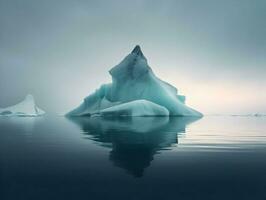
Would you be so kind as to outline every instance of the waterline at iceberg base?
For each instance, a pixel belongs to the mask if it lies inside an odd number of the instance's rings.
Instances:
[[[168,83],[161,80],[154,74],[141,50],[140,46],[137,45],[130,54],[125,57],[119,64],[112,68],[109,72],[112,77],[112,83],[104,84],[92,94],[85,98],[82,104],[67,114],[67,116],[143,116],[189,116],[202,117],[201,113],[189,107],[185,103],[185,96],[179,95],[177,89]]]

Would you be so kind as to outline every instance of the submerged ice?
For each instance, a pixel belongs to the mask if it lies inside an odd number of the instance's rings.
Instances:
[[[12,106],[5,108],[0,108],[0,116],[32,116],[30,117],[39,116],[45,114],[45,112],[36,106],[34,98],[32,95],[27,95],[23,101],[13,106]]]
[[[202,116],[201,113],[185,105],[185,96],[179,95],[177,89],[168,83],[161,80],[156,76],[148,65],[147,60],[143,54],[139,46],[137,45],[130,54],[125,57],[119,64],[112,68],[109,72],[112,77],[112,83],[108,84],[104,84],[92,94],[85,98],[81,105],[68,113],[67,116],[83,116],[85,115],[90,116],[94,115],[135,116]]]

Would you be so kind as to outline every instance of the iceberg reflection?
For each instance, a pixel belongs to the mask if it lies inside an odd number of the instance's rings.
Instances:
[[[151,163],[155,154],[162,150],[170,149],[172,145],[178,143],[178,137],[186,132],[186,126],[199,119],[195,117],[141,117],[128,118],[126,117],[118,118],[107,118],[97,117],[89,118],[79,117],[69,118],[69,119],[80,126],[84,134],[88,135],[91,140],[99,142],[99,145],[112,149],[109,158],[114,164],[114,165],[127,170],[131,174],[136,177],[140,177],[143,175],[144,171]]]

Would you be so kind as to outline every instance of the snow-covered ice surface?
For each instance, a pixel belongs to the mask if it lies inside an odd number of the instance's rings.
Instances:
[[[150,116],[167,116],[169,115],[169,111],[164,107],[149,101],[145,100],[137,100],[133,101],[117,105],[104,109],[99,111],[99,114],[103,116]]]
[[[27,116],[32,117],[39,116],[45,114],[45,112],[41,109],[36,106],[34,98],[32,95],[27,95],[23,101],[13,106],[12,106],[5,108],[0,108],[0,116]]]
[[[139,116],[155,116],[159,115],[168,116],[202,116],[201,113],[185,105],[185,96],[178,94],[178,90],[171,85],[159,79],[148,65],[147,60],[143,54],[139,46],[137,45],[130,54],[125,57],[122,62],[112,68],[109,72],[112,77],[112,83],[104,84],[92,94],[86,97],[81,105],[67,114],[67,116],[102,115],[106,114],[123,115]],[[138,100],[146,100],[144,101],[136,101]]]

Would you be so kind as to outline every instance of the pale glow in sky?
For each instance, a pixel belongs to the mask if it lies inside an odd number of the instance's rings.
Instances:
[[[240,1],[224,0],[190,0],[167,0],[163,1],[153,0],[138,0],[134,1],[112,0],[108,1],[98,0],[63,0],[0,0],[0,108],[20,102],[29,92],[34,95],[39,106],[49,113],[65,113],[78,105],[88,95],[103,84],[112,81],[107,71],[120,62],[137,44],[141,46],[150,66],[158,77],[177,87],[181,94],[186,95],[188,105],[206,114],[225,114],[266,113],[266,96],[264,91],[266,84],[266,30],[265,26],[266,12],[266,0],[244,0]]]
[[[236,79],[228,79],[226,82],[222,80],[195,80],[188,75],[184,77],[179,77],[178,72],[173,71],[171,72],[164,72],[158,75],[166,81],[177,87],[180,93],[187,96],[187,104],[194,108],[202,111],[206,114],[235,114],[258,113],[264,113],[266,110],[265,106],[266,98],[266,93],[262,91],[264,91],[266,86],[264,81],[254,80],[245,81]]]

